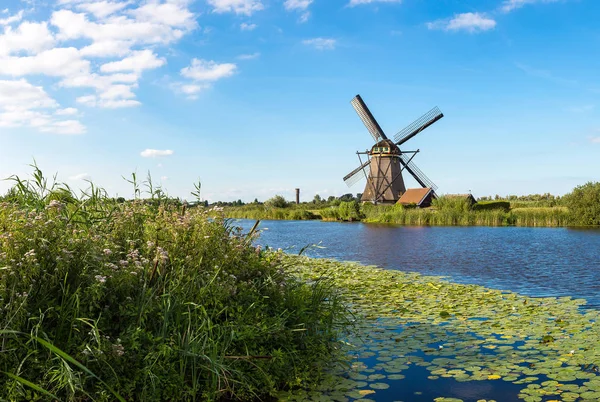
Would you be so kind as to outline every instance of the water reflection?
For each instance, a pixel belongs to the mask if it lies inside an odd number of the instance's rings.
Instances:
[[[510,290],[532,296],[570,296],[587,299],[590,306],[600,307],[600,230],[594,229],[491,227],[418,227],[311,221],[263,221],[259,227],[264,230],[258,243],[277,248],[281,247],[293,253],[310,244],[319,244],[325,248],[310,248],[305,254],[315,257],[331,258],[377,265],[390,269],[419,272],[424,274],[447,276],[454,282],[477,284],[500,289]],[[236,223],[248,230],[253,225],[253,221],[241,220]]]

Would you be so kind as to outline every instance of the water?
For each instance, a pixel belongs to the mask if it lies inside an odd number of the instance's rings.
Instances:
[[[358,261],[365,264],[376,265],[389,269],[417,272],[428,275],[445,276],[453,282],[475,284],[498,289],[514,291],[525,295],[537,297],[554,296],[568,296],[587,299],[589,307],[600,308],[600,229],[592,229],[497,227],[414,227],[352,223],[309,221],[262,221],[258,229],[264,229],[258,243],[296,253],[306,245],[319,244],[322,248],[308,248],[305,254],[312,257],[332,258],[344,261]],[[240,220],[235,223],[248,230],[255,222],[247,220]]]
[[[356,261],[389,269],[418,272],[427,275],[445,276],[452,282],[476,284],[498,289],[513,291],[533,297],[566,296],[586,299],[588,308],[600,308],[600,230],[553,228],[487,227],[417,227],[312,221],[262,221],[259,227],[262,231],[258,244],[297,253],[305,246],[315,244],[320,246],[307,248],[305,254],[312,257],[332,258],[344,261]],[[437,396],[455,397],[467,402],[475,402],[485,398],[509,402],[522,400],[517,396],[522,386],[503,381],[480,381],[458,382],[452,378],[440,378],[434,381],[427,380],[429,373],[424,367],[412,367],[403,373],[407,377],[401,381],[384,381],[391,387],[368,397],[380,401],[431,401]],[[234,223],[248,231],[255,221],[239,220]],[[371,367],[377,363],[374,357],[360,360]],[[544,396],[543,401],[554,400],[556,396]]]

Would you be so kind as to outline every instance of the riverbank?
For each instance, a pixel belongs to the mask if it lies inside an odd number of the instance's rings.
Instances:
[[[263,220],[312,220],[335,221],[361,221],[367,223],[386,223],[411,226],[516,226],[539,227],[567,227],[575,224],[567,208],[563,207],[523,207],[503,209],[503,208],[483,210],[438,210],[431,208],[421,209],[382,205],[377,206],[356,204],[348,206],[341,205],[327,207],[319,209],[309,205],[290,206],[285,208],[278,208],[261,205],[251,205],[239,207],[224,207],[223,212],[228,218]]]
[[[290,273],[290,263],[281,261],[282,253],[266,253],[252,245],[256,232],[242,233],[222,219],[210,219],[207,211],[189,209],[173,200],[119,202],[96,195],[80,200],[61,192],[61,200],[45,197],[50,193],[29,191],[27,185],[11,195],[11,202],[0,202],[0,400],[112,400],[129,401],[242,400],[267,399],[282,389],[319,384],[324,367],[339,357],[338,340],[345,329],[347,311],[335,287],[327,280],[305,282]]]
[[[350,302],[350,308],[356,319],[353,335],[346,339],[347,365],[330,368],[326,379],[319,389],[279,394],[283,400],[354,400],[469,401],[484,400],[541,402],[551,400],[574,401],[596,401],[600,399],[600,332],[596,324],[600,319],[599,311],[579,308],[585,301],[568,298],[535,298],[474,285],[458,285],[439,278],[329,260],[313,260],[303,257],[285,256],[288,269],[303,280],[312,281],[328,278]]]

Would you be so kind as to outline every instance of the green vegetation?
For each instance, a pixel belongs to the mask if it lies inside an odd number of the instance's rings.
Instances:
[[[283,389],[314,386],[327,365],[336,360],[339,334],[345,326],[346,310],[331,282],[322,278],[306,283],[289,274],[294,269],[281,253],[266,253],[252,246],[253,233],[244,235],[221,217],[211,218],[203,207],[189,208],[152,187],[151,178],[141,183],[132,175],[136,199],[131,201],[113,200],[93,185],[79,198],[64,184],[50,183],[36,166],[31,182],[14,177],[15,186],[0,202],[0,400],[133,401],[252,399],[268,397]],[[148,188],[149,199],[140,199],[140,186]]]
[[[565,198],[565,202],[571,212],[574,223],[581,225],[600,225],[600,182],[589,182],[584,185],[578,186],[569,194]]]
[[[430,208],[419,209],[414,205],[375,205],[368,203],[360,204],[360,193],[354,199],[350,193],[338,198],[331,197],[326,201],[317,195],[312,202],[299,204],[289,203],[283,197],[278,196],[262,204],[256,202],[242,206],[226,207],[225,213],[228,217],[254,219],[290,219],[295,220],[318,219],[333,221],[361,221],[369,223],[390,223],[404,225],[461,226],[515,226],[558,227],[586,225],[600,225],[600,183],[590,183],[577,187],[572,193],[560,198],[549,194],[522,196],[512,196],[502,199],[497,195],[495,201],[488,197],[483,197],[473,205],[467,197],[442,196],[434,200]]]
[[[279,395],[285,401],[328,400],[339,401],[345,398],[378,400],[380,390],[396,387],[416,392],[442,388],[436,383],[439,378],[452,378],[459,382],[483,382],[476,389],[485,389],[487,398],[500,401],[508,397],[502,384],[507,382],[517,389],[519,399],[528,402],[555,401],[600,401],[600,333],[596,327],[600,318],[600,311],[580,308],[586,301],[562,297],[534,298],[475,285],[454,284],[439,278],[351,263],[286,256],[298,276],[307,279],[329,277],[351,303],[351,311],[356,320],[355,332],[346,340],[348,363],[329,370],[325,381],[316,389],[307,389]],[[401,382],[415,366],[425,368],[429,374],[426,381]],[[438,401],[460,401],[440,393]],[[462,389],[470,389],[469,383]]]

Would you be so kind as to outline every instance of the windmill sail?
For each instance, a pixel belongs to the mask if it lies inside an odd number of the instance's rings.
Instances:
[[[381,128],[360,96],[361,95],[357,95],[352,99],[351,103],[357,113],[372,136],[377,143],[383,139],[387,139]]]
[[[423,188],[431,188],[434,192],[437,190],[437,186],[410,160],[410,157],[403,153],[400,157],[400,162],[403,166],[415,179]]]
[[[366,162],[362,164],[362,165],[355,169],[343,178],[344,182],[350,187],[357,183],[361,178],[365,177],[365,174],[363,173],[364,169],[368,167],[370,163],[370,161],[366,161]]]
[[[435,107],[428,112],[399,132],[394,136],[394,140],[398,146],[399,146],[413,137],[428,127],[433,124],[444,116],[438,107]]]

